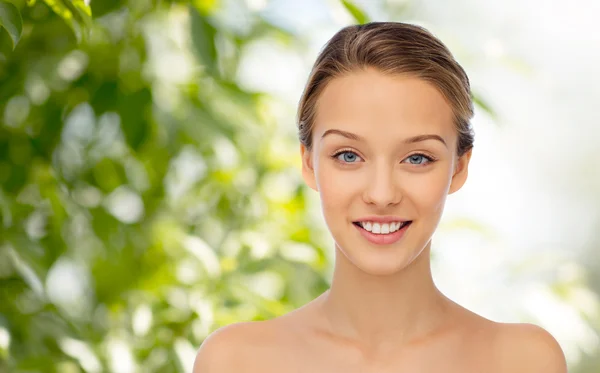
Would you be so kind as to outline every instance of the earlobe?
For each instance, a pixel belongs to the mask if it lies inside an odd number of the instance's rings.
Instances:
[[[312,155],[312,150],[308,150],[302,143],[300,147],[302,162],[302,175],[305,182],[312,190],[318,191],[313,164]]]
[[[468,167],[472,153],[472,149],[466,152],[466,153],[459,157],[455,167],[454,173],[452,177],[451,183],[448,194],[452,194],[461,189],[466,181],[468,174]]]

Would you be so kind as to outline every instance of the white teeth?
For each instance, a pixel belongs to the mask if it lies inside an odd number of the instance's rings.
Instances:
[[[366,230],[376,234],[387,234],[392,233],[400,229],[403,223],[399,222],[386,223],[364,222],[360,222],[361,226]]]
[[[390,233],[390,224],[389,224],[385,223],[387,224],[382,224],[381,230],[381,234],[386,234]]]

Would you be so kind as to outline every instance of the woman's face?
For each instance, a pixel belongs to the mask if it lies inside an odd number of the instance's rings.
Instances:
[[[348,74],[330,81],[320,96],[312,134],[313,146],[311,152],[301,145],[304,179],[309,186],[319,192],[325,220],[339,250],[356,266],[368,273],[381,275],[399,272],[417,258],[429,242],[440,220],[447,195],[459,189],[466,179],[470,152],[461,157],[456,156],[457,135],[453,122],[452,108],[434,86],[418,78],[405,75],[385,75],[373,69],[367,69]],[[375,227],[376,218],[390,218],[395,222],[406,221],[397,233],[384,233],[397,228],[398,224]]]

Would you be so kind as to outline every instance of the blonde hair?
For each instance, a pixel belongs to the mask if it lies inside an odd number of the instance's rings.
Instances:
[[[407,74],[415,76],[433,84],[451,105],[454,116],[454,121],[458,134],[457,154],[461,156],[473,147],[474,135],[470,122],[473,115],[473,104],[471,96],[469,80],[465,72],[442,42],[421,26],[397,22],[373,22],[368,24],[348,26],[337,32],[326,44],[315,62],[300,100],[298,110],[298,125],[300,142],[310,150],[312,146],[312,131],[319,98],[325,87],[332,79],[356,70],[372,67],[385,74]]]

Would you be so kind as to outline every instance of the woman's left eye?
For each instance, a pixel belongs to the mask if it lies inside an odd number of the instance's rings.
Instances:
[[[433,159],[425,155],[421,154],[413,154],[404,160],[409,162],[408,163],[416,165],[421,165],[429,163],[433,161]]]

